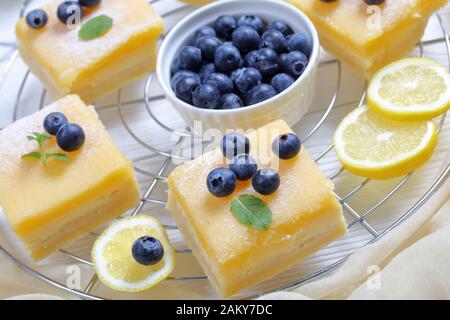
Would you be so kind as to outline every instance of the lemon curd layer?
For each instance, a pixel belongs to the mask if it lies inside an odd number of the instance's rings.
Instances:
[[[57,8],[61,1],[55,0],[43,7],[48,16],[48,22],[42,29],[36,30],[29,27],[24,18],[17,23],[16,32],[19,42],[19,50],[23,59],[29,66],[32,72],[42,81],[53,98],[60,98],[67,94],[78,94],[84,101],[88,103],[123,86],[124,84],[153,70],[155,66],[157,50],[157,40],[164,28],[161,18],[145,0],[114,0],[102,1],[98,6],[91,9],[86,9],[86,13],[82,19],[81,24],[96,16],[107,15],[113,19],[113,26],[107,33],[100,37],[92,40],[86,41],[79,38],[78,34],[80,27],[70,28],[59,21],[56,15]]]
[[[71,95],[58,101],[35,114],[18,121],[0,132],[0,204],[8,220],[17,234],[25,243],[35,261],[46,257],[67,243],[93,230],[130,209],[139,201],[140,194],[131,163],[115,146],[98,117],[93,107],[87,106],[76,96]],[[37,150],[36,142],[28,141],[26,136],[33,132],[43,132],[43,120],[50,112],[63,112],[70,122],[79,124],[85,132],[86,140],[81,150],[71,153],[65,153],[69,158],[68,162],[50,159],[45,168],[36,160],[20,158],[23,154]],[[61,152],[54,138],[45,143],[45,152]]]
[[[340,205],[333,195],[333,185],[321,172],[305,149],[294,159],[282,161],[271,152],[272,141],[275,137],[292,131],[286,123],[280,120],[269,124],[247,135],[251,143],[251,156],[257,160],[260,168],[270,166],[278,170],[281,177],[281,186],[277,192],[269,196],[256,195],[251,186],[251,182],[238,182],[237,189],[232,196],[225,198],[217,198],[209,193],[206,184],[207,176],[212,169],[225,165],[221,150],[214,150],[193,161],[176,168],[169,177],[169,199],[168,208],[174,216],[180,229],[214,286],[221,295],[226,297],[268,279],[346,233],[346,226]],[[241,194],[251,194],[260,197],[270,208],[273,214],[273,220],[267,232],[246,227],[237,221],[230,210],[231,201]]]
[[[402,57],[410,52],[422,37],[429,18],[433,12],[446,4],[449,0],[386,0],[384,4],[377,6],[369,6],[360,0],[351,0],[337,1],[328,3],[316,0],[287,0],[292,4],[304,11],[313,22],[318,30],[322,46],[328,51],[344,61],[368,78],[381,68],[389,63]]]

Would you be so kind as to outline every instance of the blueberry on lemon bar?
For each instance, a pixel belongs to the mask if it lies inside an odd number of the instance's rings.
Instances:
[[[13,229],[29,250],[34,260],[41,260],[59,249],[69,242],[91,231],[132,208],[140,198],[140,193],[132,164],[113,143],[111,138],[99,120],[94,108],[86,106],[76,95],[69,95],[36,113],[20,120],[0,131],[0,205]]]
[[[77,94],[88,104],[100,97],[116,90],[128,82],[140,77],[154,69],[157,52],[157,39],[163,31],[163,21],[146,0],[71,1],[52,0],[42,8],[31,12],[17,22],[16,31],[21,55],[32,71],[42,82],[53,98],[58,99],[67,94]]]
[[[246,135],[230,134],[224,137],[222,147],[207,153],[201,157],[176,168],[168,178],[169,190],[168,208],[174,216],[181,231],[215,288],[222,296],[227,297],[270,278],[346,233],[346,226],[341,206],[333,194],[333,184],[324,176],[306,150],[302,147],[299,139],[284,121],[278,120]]]

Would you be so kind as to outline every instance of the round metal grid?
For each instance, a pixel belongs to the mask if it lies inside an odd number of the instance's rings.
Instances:
[[[152,198],[158,183],[165,183],[167,176],[167,171],[172,159],[187,160],[186,157],[174,155],[172,150],[161,150],[142,140],[133,130],[133,124],[128,121],[124,114],[124,107],[144,102],[146,113],[160,128],[178,138],[178,144],[194,136],[189,127],[184,130],[177,130],[165,124],[152,109],[152,103],[166,98],[162,95],[151,96],[150,91],[155,77],[151,73],[146,79],[143,99],[127,101],[122,100],[122,89],[117,92],[117,103],[98,107],[97,111],[116,108],[122,125],[133,139],[150,154],[133,159],[136,172],[149,178],[151,182],[147,187],[141,200],[129,215],[141,214],[146,203],[164,207],[167,203],[166,199]],[[411,177],[413,173],[409,174],[402,179],[377,202],[364,210],[356,211],[347,201],[358,193],[371,181],[367,178],[352,188],[352,190],[343,195],[334,194],[346,211],[353,219],[348,225],[349,229],[359,224],[370,235],[370,239],[365,245],[373,243],[391,231],[413,214],[420,207],[425,203],[447,178],[450,172],[450,163],[436,180],[410,208],[381,232],[377,231],[366,219],[377,209],[382,206],[400,190]],[[96,295],[94,291],[98,280],[95,274],[83,290],[73,289],[60,282],[45,275],[26,262],[20,259],[0,245],[0,252],[10,259],[23,270],[46,283],[73,295],[86,299],[101,300],[109,297]],[[271,292],[296,288],[327,273],[339,266],[349,258],[351,254],[340,257],[337,261],[296,280],[286,284],[251,292],[237,298],[254,298]],[[302,141],[306,142],[316,134],[319,129],[324,125],[335,108],[341,87],[341,63],[337,59],[322,63],[320,67],[334,64],[337,74],[336,87],[329,104],[320,118],[310,131],[303,137]],[[421,41],[418,45],[420,56],[424,57],[424,47],[428,45],[442,44],[446,46],[448,58],[450,64],[450,39],[444,28],[441,15],[435,14],[442,29],[442,38],[428,41]],[[19,119],[20,102],[31,71],[26,71],[20,84],[14,106],[13,121]],[[18,59],[19,55],[16,49],[12,54],[0,76],[0,89],[9,74],[14,63]],[[139,162],[154,158],[163,158],[163,163],[157,171],[149,171],[139,166]],[[75,262],[92,267],[92,262],[67,250],[59,251]],[[204,276],[178,276],[169,278],[168,281],[204,281],[208,279]],[[313,159],[318,163],[333,150],[334,146],[330,144]],[[333,181],[346,170],[341,167],[328,177]],[[39,101],[39,110],[44,107],[46,93],[45,88],[41,93]],[[24,0],[19,15],[23,16],[31,0]],[[183,6],[161,15],[165,18],[186,8]],[[176,254],[192,254],[190,249],[178,249]],[[440,132],[447,115],[443,115],[440,119],[438,128]],[[357,104],[361,106],[365,101],[365,92],[363,92]],[[173,224],[163,225],[169,230],[177,230],[177,226]],[[98,234],[93,232],[89,235],[97,238]],[[161,0],[151,0],[151,5]],[[12,45],[0,43],[0,45]]]

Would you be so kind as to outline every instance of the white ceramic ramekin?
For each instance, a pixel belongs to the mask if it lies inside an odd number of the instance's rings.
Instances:
[[[187,124],[193,127],[199,127],[195,121],[200,121],[202,130],[216,128],[224,132],[229,129],[254,129],[274,120],[283,119],[292,125],[299,121],[311,105],[315,90],[316,74],[318,65],[320,45],[316,29],[310,20],[299,10],[291,5],[279,0],[222,0],[206,6],[192,13],[186,17],[173,28],[164,41],[160,50],[157,63],[157,70],[158,78],[167,98],[175,107]],[[170,85],[170,66],[180,50],[192,37],[196,29],[206,25],[212,25],[216,18],[225,14],[237,16],[248,14],[260,16],[266,21],[282,20],[291,26],[295,32],[303,32],[309,36],[313,44],[313,48],[309,63],[303,75],[289,88],[277,96],[258,104],[238,109],[228,110],[211,110],[198,108],[184,102],[176,97]]]

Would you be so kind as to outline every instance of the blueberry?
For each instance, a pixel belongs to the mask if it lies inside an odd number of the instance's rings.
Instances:
[[[283,34],[280,32],[276,30],[267,30],[269,31],[265,32],[261,38],[260,44],[260,48],[269,48],[274,50],[275,51],[280,54],[281,53],[286,52],[287,48],[286,40]]]
[[[179,54],[178,59],[181,68],[185,70],[189,70],[194,71],[198,70],[201,67],[202,63],[202,53],[200,49],[192,46],[187,46],[182,48]]]
[[[244,26],[248,26],[251,27],[257,31],[260,35],[263,33],[265,25],[263,19],[258,16],[252,15],[243,15],[245,16],[241,16],[238,20],[238,27]]]
[[[278,56],[278,65],[281,70],[283,70],[283,69],[286,65],[286,63],[287,53],[283,53]]]
[[[101,1],[102,0],[78,0],[81,5],[85,7],[93,7],[98,5]]]
[[[229,169],[225,168],[217,168],[210,172],[207,178],[207,186],[210,193],[217,197],[226,197],[232,194],[236,188],[237,183],[237,179],[235,173]]]
[[[206,26],[205,26],[196,30],[192,39],[191,43],[194,47],[196,40],[203,36],[208,36],[206,35],[217,37],[217,35],[215,31],[212,27]]]
[[[291,86],[295,81],[291,76],[285,73],[280,73],[273,77],[271,81],[271,84],[279,94]]]
[[[177,72],[181,70],[181,67],[179,63],[178,59],[175,59],[172,63],[170,69],[171,76],[175,75]]]
[[[40,9],[36,9],[29,12],[26,17],[26,21],[28,25],[29,26],[33,29],[39,29],[43,27],[47,24],[48,20],[48,18],[47,14],[44,10]]]
[[[194,91],[192,96],[192,100],[194,105],[199,108],[208,109],[215,109],[220,106],[221,96],[220,92],[218,88],[212,85],[208,84],[204,84],[197,87]]]
[[[203,81],[204,84],[209,84],[216,87],[220,92],[222,95],[228,93],[232,93],[234,88],[232,80],[226,75],[221,73],[210,73]]]
[[[214,29],[218,36],[223,39],[226,40],[231,40],[231,38],[232,34],[237,27],[237,23],[236,19],[232,16],[228,15],[224,15],[220,17],[215,21],[214,25]]]
[[[281,159],[286,160],[291,159],[295,157],[300,153],[301,149],[301,142],[299,138],[295,133],[291,133],[281,135],[274,140],[272,144],[272,149],[274,153]]]
[[[215,51],[222,45],[222,41],[218,39],[219,38],[213,36],[207,35],[208,36],[203,36],[197,39],[195,43],[195,47],[199,48],[201,50],[201,54],[203,59],[209,62],[213,62],[214,61]]]
[[[185,77],[190,77],[194,78],[199,84],[201,81],[199,75],[191,71],[184,70],[180,70],[182,71],[178,71],[172,78],[171,81],[171,85],[174,90],[176,87],[177,82],[181,79]]]
[[[46,116],[43,123],[44,128],[48,134],[55,136],[58,132],[61,127],[69,123],[65,115],[59,112],[53,112]]]
[[[246,94],[253,88],[260,84],[261,84],[262,79],[262,75],[261,74],[257,69],[253,68],[244,68],[240,73],[237,78],[235,83],[237,88],[241,93]]]
[[[268,29],[271,30],[275,30],[280,32],[286,37],[291,34],[293,32],[290,26],[286,23],[282,21],[274,21],[270,23]]]
[[[255,58],[255,66],[258,71],[264,76],[273,76],[278,73],[278,58],[277,53],[272,49],[268,48],[264,48],[259,50]]]
[[[233,93],[230,93],[223,95],[221,99],[221,109],[238,109],[244,107],[244,105],[242,99],[237,95]]]
[[[247,67],[257,68],[256,62],[257,60],[258,50],[256,50],[249,52],[245,57],[244,62],[244,66]]]
[[[253,105],[267,100],[277,95],[277,91],[270,85],[266,84],[260,84],[252,89],[248,94],[247,99],[246,98],[247,105]]]
[[[202,81],[210,74],[215,72],[215,67],[214,63],[207,63],[209,64],[204,64],[199,70],[198,74],[200,78]]]
[[[363,0],[366,4],[371,5],[380,5],[386,1],[384,0]]]
[[[247,154],[240,154],[236,156],[231,160],[230,168],[235,174],[238,180],[243,181],[249,180],[254,175],[257,170],[257,166],[256,162],[252,157]]]
[[[143,236],[135,241],[132,247],[132,255],[136,262],[142,265],[148,266],[157,264],[161,261],[164,255],[164,250],[162,245],[160,241],[153,237],[147,236]]]
[[[83,8],[78,1],[64,1],[58,6],[57,11],[57,16],[60,21],[65,24],[74,24],[78,21],[80,21],[84,14],[84,10]]]
[[[85,134],[83,130],[79,125],[75,124],[67,124],[62,126],[61,126],[57,133],[56,137],[58,146],[63,150],[67,152],[72,152],[77,150],[81,148],[85,141]]]
[[[302,53],[298,51],[293,51],[289,53],[288,53],[286,57],[284,65],[282,66],[284,71],[296,79],[300,76],[302,75],[308,64],[308,58]]]
[[[240,74],[244,69],[245,68],[239,68],[235,70],[230,73],[229,76],[232,81],[235,86],[236,84],[236,82]]]
[[[217,49],[215,53],[215,66],[217,70],[227,73],[232,71],[236,69],[240,66],[242,58],[238,49],[230,44],[224,44]]]
[[[256,172],[253,177],[252,182],[253,189],[257,192],[262,195],[268,195],[272,194],[279,189],[280,183],[280,177],[278,173],[272,169],[261,169]]]
[[[289,51],[299,51],[306,55],[308,58],[311,54],[312,50],[312,45],[311,41],[307,35],[303,33],[296,33],[287,38],[287,47]]]
[[[239,133],[231,133],[224,136],[222,140],[221,147],[222,152],[225,157],[229,159],[233,158],[239,154],[248,154],[250,151],[250,142],[248,138],[243,135]]]
[[[201,82],[197,74],[197,77],[187,76],[188,77],[183,77],[178,80],[175,85],[175,89],[174,90],[177,97],[183,101],[192,105],[193,105],[193,103],[192,99],[193,93],[196,88],[201,85]]]
[[[261,38],[257,31],[251,27],[247,26],[241,26],[234,31],[232,35],[232,39],[233,45],[237,48],[244,54],[249,52],[258,48]]]

